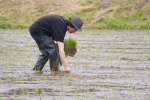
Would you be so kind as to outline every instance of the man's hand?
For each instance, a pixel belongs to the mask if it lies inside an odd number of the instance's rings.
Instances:
[[[70,73],[70,68],[68,67],[69,68],[65,68],[65,72]]]

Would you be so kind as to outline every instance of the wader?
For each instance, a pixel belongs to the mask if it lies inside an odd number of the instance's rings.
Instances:
[[[38,44],[39,49],[42,54],[40,55],[33,69],[34,70],[39,70],[41,71],[48,60],[49,59],[50,70],[53,71],[58,71],[59,69],[59,59],[58,50],[56,45],[53,39],[49,37],[45,39],[41,42],[43,43]]]

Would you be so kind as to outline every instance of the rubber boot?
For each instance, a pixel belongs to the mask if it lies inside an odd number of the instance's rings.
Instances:
[[[54,62],[50,62],[50,67],[51,71],[59,71],[59,59],[58,59]]]

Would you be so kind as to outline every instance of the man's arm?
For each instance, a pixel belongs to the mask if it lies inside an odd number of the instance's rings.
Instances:
[[[70,72],[70,67],[69,67],[65,56],[64,47],[64,43],[58,41],[59,53],[61,61],[65,68],[66,73],[67,72]]]

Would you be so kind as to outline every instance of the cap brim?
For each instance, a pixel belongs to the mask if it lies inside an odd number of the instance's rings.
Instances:
[[[74,26],[78,31],[82,31],[83,30],[79,28],[75,26]]]
[[[83,30],[81,29],[76,29],[81,32]]]
[[[70,21],[73,26],[79,31],[81,31],[83,30],[77,27]]]

